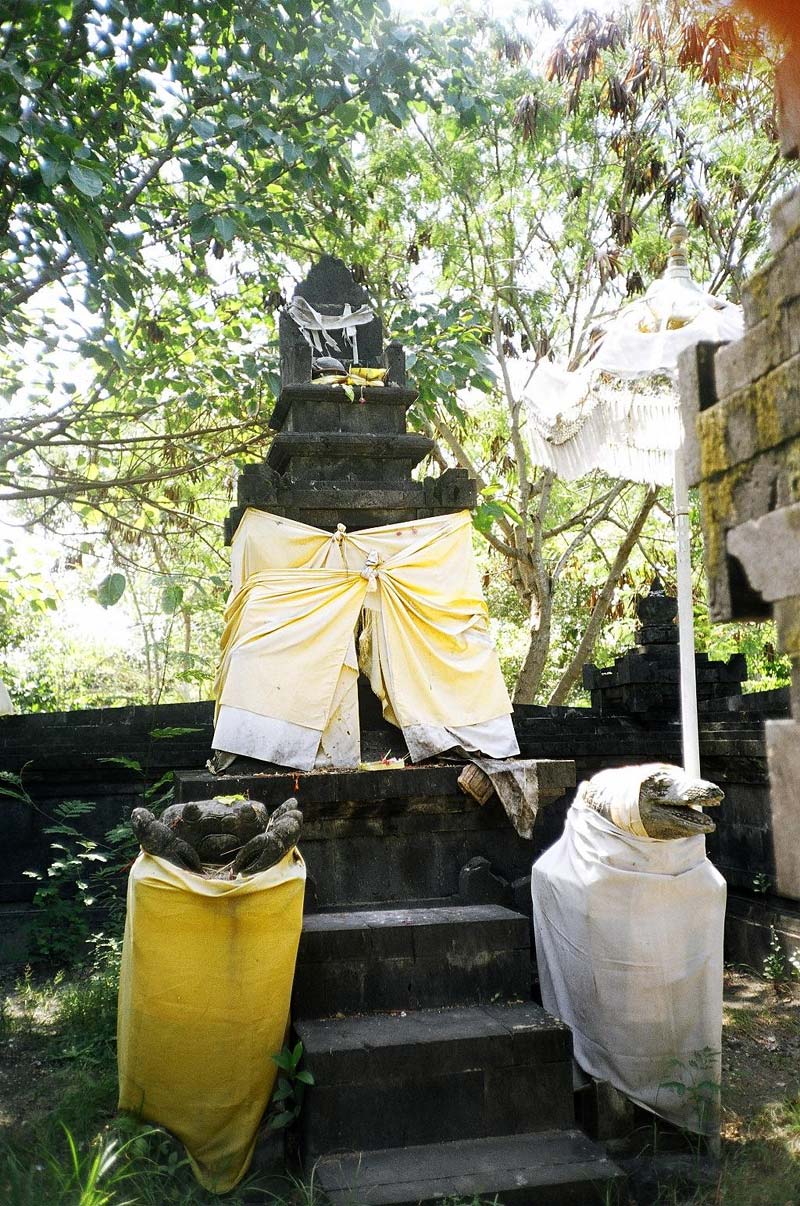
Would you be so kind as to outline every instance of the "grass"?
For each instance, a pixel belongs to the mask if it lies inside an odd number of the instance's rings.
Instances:
[[[112,942],[97,946],[92,967],[83,975],[34,976],[29,967],[5,995],[0,1012],[0,1039],[4,1052],[0,1107],[0,1201],[5,1206],[200,1206],[221,1200],[205,1191],[195,1182],[182,1148],[164,1131],[115,1115],[117,1091],[115,1045],[118,946]],[[305,1189],[287,1180],[286,1195],[259,1190],[252,1179],[224,1200],[228,1206],[288,1202],[303,1206],[310,1201]]]
[[[115,1025],[119,950],[116,942],[96,942],[94,959],[83,973],[34,974],[27,968],[0,1000],[0,1202],[5,1206],[201,1206],[222,1201],[228,1206],[322,1206],[315,1186],[287,1178],[278,1186],[251,1178],[222,1200],[206,1192],[195,1182],[182,1148],[165,1132],[116,1115]],[[723,1148],[719,1169],[698,1188],[667,1184],[635,1206],[797,1206],[800,1202],[800,986],[779,989],[741,968],[727,971],[723,1054]],[[467,1206],[453,1199],[447,1206]]]

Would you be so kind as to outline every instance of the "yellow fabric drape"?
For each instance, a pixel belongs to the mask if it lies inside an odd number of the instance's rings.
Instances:
[[[216,682],[217,710],[222,703],[323,730],[330,714],[338,679],[361,607],[367,584],[358,576],[342,571],[289,571],[269,570],[251,574],[226,609],[222,643],[222,654]]]
[[[301,922],[306,868],[296,848],[275,866],[249,878],[230,881],[206,879],[142,852],[130,872],[119,996],[118,1031],[119,1108],[163,1126],[183,1142],[198,1180],[207,1188],[221,1193],[232,1188],[248,1170],[257,1130],[272,1093],[278,1069],[271,1058],[284,1044]]]
[[[367,638],[362,644],[370,677],[384,703],[386,717],[404,727],[423,724],[459,727],[481,724],[512,711],[488,628],[488,616],[472,551],[469,512],[354,532],[329,533],[264,512],[248,510],[237,530],[231,555],[234,589],[227,609],[216,695],[218,708],[225,705],[323,730],[358,614],[367,604]]]

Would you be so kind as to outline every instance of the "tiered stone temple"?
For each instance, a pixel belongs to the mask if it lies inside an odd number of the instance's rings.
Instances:
[[[591,694],[592,708],[604,715],[678,714],[680,698],[680,676],[677,619],[677,599],[666,594],[660,579],[655,577],[648,594],[637,598],[635,608],[637,620],[636,646],[615,659],[613,666],[604,668],[586,664],[583,669],[583,685]],[[720,701],[729,701],[741,693],[741,684],[747,676],[746,658],[741,654],[734,654],[725,661],[709,659],[708,654],[699,652],[694,655],[698,705],[701,711]]]
[[[384,386],[348,387],[351,398],[341,385],[319,384],[313,377],[313,349],[288,311],[281,312],[279,330],[281,389],[270,423],[277,432],[265,462],[245,466],[239,476],[237,505],[231,512],[225,531],[228,544],[247,506],[265,510],[331,531],[340,523],[357,529],[430,517],[476,506],[476,486],[463,469],[447,469],[439,476],[413,480],[412,470],[434,450],[433,439],[407,430],[407,410],[418,394],[407,386],[404,351],[398,343],[385,344],[380,318],[358,327],[358,361],[361,366],[387,369],[388,375]],[[340,259],[324,255],[295,292],[322,315],[340,315],[345,304],[355,310],[367,304],[367,296]],[[326,354],[351,367],[353,349],[341,331],[331,330]]]

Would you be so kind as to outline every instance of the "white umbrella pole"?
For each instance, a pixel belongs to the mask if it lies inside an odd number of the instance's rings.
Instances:
[[[692,594],[690,530],[688,489],[681,447],[676,451],[674,467],[674,500],[678,603],[681,721],[683,760],[684,770],[693,777],[700,778],[700,766]]]

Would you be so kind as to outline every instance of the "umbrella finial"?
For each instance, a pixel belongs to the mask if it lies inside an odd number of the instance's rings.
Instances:
[[[684,276],[688,275],[688,264],[686,248],[690,231],[683,222],[676,222],[669,229],[668,236],[670,247],[667,271],[665,275],[670,276],[679,275]]]

